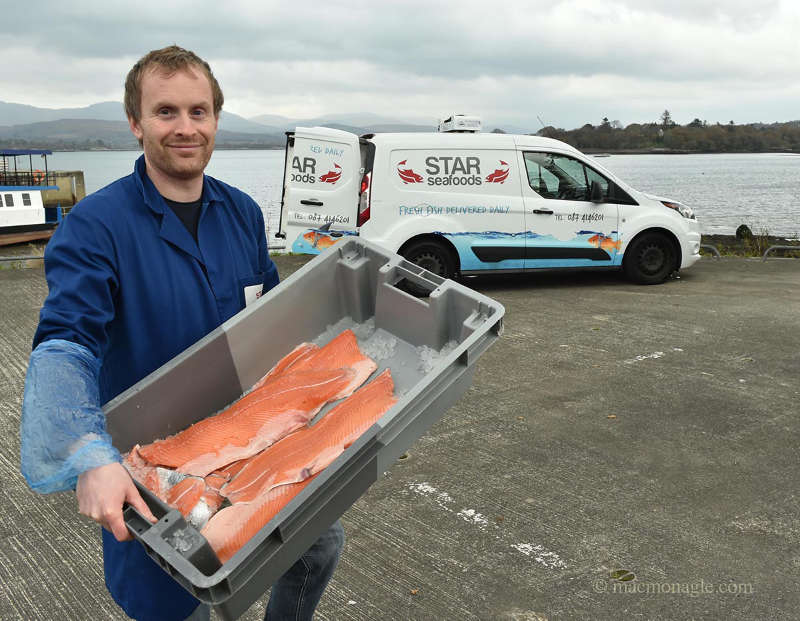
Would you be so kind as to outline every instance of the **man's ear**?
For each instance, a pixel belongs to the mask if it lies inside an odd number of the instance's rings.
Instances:
[[[137,139],[137,140],[141,141],[143,137],[143,133],[141,128],[138,122],[132,117],[128,117],[129,125],[130,129],[133,134]]]

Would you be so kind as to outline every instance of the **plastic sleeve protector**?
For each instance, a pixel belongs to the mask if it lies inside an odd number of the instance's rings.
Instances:
[[[21,471],[31,489],[42,494],[74,489],[79,475],[85,471],[121,460],[121,455],[113,446],[105,425],[105,415],[101,408],[98,383],[100,362],[85,346],[61,339],[53,339],[41,343],[32,351],[27,372],[22,408],[21,429]]]

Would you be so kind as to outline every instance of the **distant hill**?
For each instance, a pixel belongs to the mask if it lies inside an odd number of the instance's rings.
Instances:
[[[0,101],[0,124],[5,125],[20,125],[65,119],[89,119],[109,121],[125,121],[125,116],[122,102],[103,102],[80,108],[73,108],[51,109]]]
[[[106,101],[79,108],[51,109],[0,101],[0,141],[7,147],[51,148],[58,149],[119,149],[138,148],[138,143],[130,133],[122,102]],[[333,114],[314,118],[290,118],[278,115],[263,114],[248,119],[236,114],[222,110],[216,144],[223,148],[258,148],[279,147],[285,144],[285,131],[292,131],[299,126],[307,127],[322,126],[339,129],[360,135],[383,132],[422,132],[435,131],[436,121],[432,118],[430,124],[420,125],[367,112]],[[533,131],[501,124],[484,123],[484,132],[498,127],[509,133],[528,133]]]
[[[138,142],[131,133],[127,122],[87,119],[64,119],[60,120],[9,126],[0,126],[0,144],[9,148],[18,147],[62,149],[139,149]],[[219,129],[216,138],[216,146],[224,148],[262,148],[283,147],[286,138],[281,134],[265,132],[261,133],[241,132]]]
[[[0,101],[0,124],[7,126],[25,125],[50,121],[86,119],[105,121],[121,121],[127,123],[122,102],[104,102],[80,108],[66,108],[56,109],[40,108],[23,104],[9,103]],[[252,122],[241,116],[222,110],[219,123],[220,129],[238,132],[261,134],[265,132],[272,133],[280,133],[280,129],[265,128],[263,124]]]

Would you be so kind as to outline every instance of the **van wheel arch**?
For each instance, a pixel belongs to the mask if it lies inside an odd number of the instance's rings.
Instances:
[[[413,237],[402,244],[397,253],[414,263],[413,256],[415,251],[426,246],[430,247],[431,249],[438,248],[444,255],[451,268],[452,274],[447,275],[448,278],[455,278],[459,275],[460,269],[460,262],[458,253],[454,245],[442,235],[430,234],[426,234]]]
[[[671,231],[661,228],[650,228],[640,232],[627,244],[623,258],[622,267],[625,274],[631,280],[640,284],[658,284],[667,279],[669,275],[678,270],[682,261],[680,244],[675,236]],[[659,266],[659,260],[665,262]]]

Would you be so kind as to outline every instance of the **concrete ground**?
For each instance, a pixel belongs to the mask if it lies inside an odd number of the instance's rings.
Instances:
[[[505,335],[479,360],[474,384],[456,406],[344,515],[347,542],[341,564],[318,609],[318,620],[405,619],[501,619],[521,621],[568,619],[797,619],[800,606],[800,500],[796,488],[800,475],[798,399],[800,394],[800,260],[707,259],[662,286],[636,287],[612,273],[562,274],[472,279],[466,283],[506,305]],[[0,485],[0,619],[124,619],[104,589],[97,528],[79,515],[71,492],[39,498],[28,490],[18,471],[18,423],[26,360],[46,288],[41,268],[0,271]],[[282,277],[304,262],[300,257],[277,258]],[[263,601],[242,618],[261,619]]]

